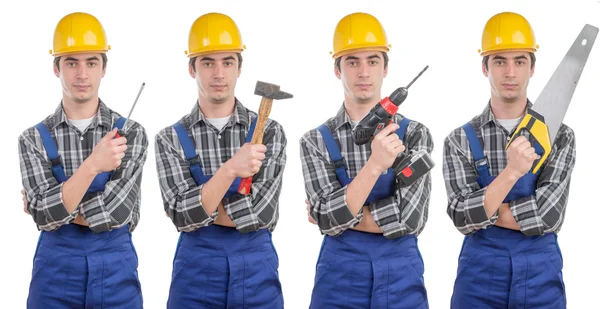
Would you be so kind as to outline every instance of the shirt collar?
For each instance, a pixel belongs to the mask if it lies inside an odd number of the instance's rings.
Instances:
[[[98,109],[92,122],[89,127],[95,127],[99,125],[103,126],[107,128],[112,128],[112,120],[110,111],[101,99],[97,99],[99,100]],[[58,107],[57,107],[53,116],[54,123],[53,124],[52,129],[55,129],[58,125],[62,123],[66,123],[68,119],[64,111],[62,99],[61,102]]]
[[[244,126],[248,127],[250,122],[249,119],[249,113],[239,100],[235,97],[235,104],[234,111],[229,121],[228,125],[240,124]],[[187,126],[188,128],[194,126],[197,122],[202,122],[206,123],[206,119],[205,115],[201,112],[198,101],[196,101],[192,110],[187,119],[188,124]]]
[[[481,126],[485,125],[490,122],[494,122],[497,125],[496,117],[494,115],[491,108],[491,100],[489,100],[481,115]],[[533,105],[529,99],[527,101],[527,110],[531,109]]]

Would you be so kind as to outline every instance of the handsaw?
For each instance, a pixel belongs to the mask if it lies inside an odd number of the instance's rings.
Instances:
[[[506,150],[516,137],[520,136],[523,131],[528,131],[532,146],[536,146],[536,152],[541,156],[532,164],[532,173],[536,174],[550,154],[558,131],[565,115],[598,33],[599,29],[587,23],[581,31],[534,103],[518,125],[506,146]]]

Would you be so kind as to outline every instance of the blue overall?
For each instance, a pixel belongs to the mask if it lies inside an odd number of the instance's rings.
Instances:
[[[137,271],[138,257],[132,242],[128,226],[97,234],[87,227],[75,224],[67,224],[51,232],[41,230],[34,258],[32,276],[26,308],[143,308],[143,299]],[[48,129],[42,122],[35,126],[41,137],[48,156],[52,163],[53,175],[60,184],[69,179],[65,175],[55,143]],[[96,175],[86,194],[103,191],[111,175],[110,171]],[[122,118],[115,124],[120,130],[126,118]]]
[[[458,267],[451,304],[451,308],[543,308],[547,309],[566,308],[565,288],[562,277],[562,255],[557,240],[556,232],[542,235],[529,237],[518,231],[492,226],[486,229],[482,229],[469,236],[465,236],[459,258]],[[463,127],[468,139],[471,151],[475,160],[479,176],[476,180],[483,189],[496,178],[491,175],[478,137],[471,124],[467,123]],[[534,195],[537,185],[537,175],[530,172],[518,180],[504,201],[506,203],[524,197]],[[541,149],[535,144],[536,152],[541,154]]]
[[[310,307],[311,309],[332,308],[410,308],[415,309],[428,308],[427,293],[424,284],[424,266],[415,235],[408,235],[391,240],[380,234],[369,233],[348,229],[338,236],[330,237],[325,234],[318,259]],[[330,158],[335,163],[337,179],[344,187],[354,179],[349,178],[338,146],[328,126],[322,125],[317,128],[323,136]],[[380,175],[365,204],[393,195],[395,191],[395,174],[391,167],[387,173]],[[403,118],[396,133],[402,139],[410,120]]]
[[[272,242],[271,232],[267,229],[241,234],[236,228],[221,226],[213,224],[190,232],[181,232],[173,263],[172,277],[167,308],[268,308],[279,309],[284,307],[283,296],[278,273],[279,259]],[[174,126],[190,167],[192,175],[198,186],[205,183],[212,177],[203,174],[193,143],[183,125],[178,122]],[[236,178],[224,196],[229,197],[237,193],[241,178]],[[250,143],[256,124],[256,118],[252,123],[245,141]]]

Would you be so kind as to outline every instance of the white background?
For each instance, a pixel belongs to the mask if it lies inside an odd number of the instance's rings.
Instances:
[[[237,98],[256,111],[261,98],[252,94],[257,80],[280,84],[282,90],[293,94],[295,98],[275,102],[270,117],[283,124],[288,140],[288,159],[280,202],[280,220],[273,237],[280,259],[280,276],[283,286],[286,308],[308,308],[316,261],[322,238],[316,226],[307,223],[304,201],[305,197],[298,146],[300,136],[335,114],[343,100],[342,86],[333,73],[333,61],[330,56],[334,27],[345,14],[362,11],[373,14],[383,23],[391,45],[389,72],[383,87],[384,96],[407,83],[426,65],[431,66],[413,86],[407,99],[400,109],[403,114],[428,126],[434,137],[433,189],[428,222],[419,242],[425,264],[425,279],[431,309],[448,308],[456,271],[458,255],[463,237],[454,227],[446,213],[446,198],[442,172],[442,149],[444,136],[483,110],[489,96],[489,84],[481,72],[480,57],[477,52],[484,23],[494,14],[507,10],[523,14],[533,26],[540,47],[536,71],[530,83],[529,98],[535,99],[585,23],[600,26],[600,4],[596,1],[438,1],[170,1],[149,4],[145,1],[25,1],[3,2],[0,9],[2,125],[4,144],[1,151],[3,208],[0,229],[0,308],[24,308],[38,232],[31,218],[23,213],[20,192],[21,186],[17,147],[17,135],[54,111],[61,99],[61,86],[52,71],[51,45],[54,28],[61,17],[74,11],[84,11],[95,15],[103,23],[112,49],[108,54],[108,68],[100,89],[100,97],[112,108],[126,115],[142,82],[147,85],[131,118],[144,125],[151,141],[143,176],[143,191],[141,220],[133,238],[139,257],[139,272],[146,308],[164,308],[168,294],[173,256],[178,234],[164,213],[157,180],[153,141],[157,132],[191,111],[197,95],[195,81],[188,76],[186,51],[189,27],[198,16],[213,11],[226,13],[237,22],[246,45],[242,74],[238,82]],[[569,308],[590,308],[596,305],[600,268],[596,225],[600,212],[596,198],[598,173],[597,156],[598,83],[600,79],[600,43],[596,42],[564,122],[575,130],[577,139],[577,159],[565,221],[559,239],[564,258],[564,274]]]

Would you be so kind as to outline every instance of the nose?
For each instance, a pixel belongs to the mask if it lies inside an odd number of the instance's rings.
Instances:
[[[224,77],[224,68],[222,63],[217,63],[219,64],[215,66],[213,77],[216,79],[223,79]]]
[[[510,61],[506,67],[505,73],[505,77],[508,79],[515,78],[516,76],[516,65],[513,63],[511,62]]]
[[[78,66],[77,78],[78,77],[80,79],[87,79],[88,77],[88,69],[85,65],[82,65]]]
[[[362,62],[359,71],[359,77],[363,78],[367,78],[370,77],[369,68],[367,64]]]

